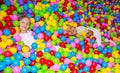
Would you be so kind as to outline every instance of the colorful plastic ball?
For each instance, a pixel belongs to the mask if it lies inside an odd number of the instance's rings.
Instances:
[[[1,8],[2,10],[6,11],[8,9],[7,5],[3,4],[2,3]]]
[[[23,46],[22,51],[24,53],[26,53],[30,51],[30,48],[27,46]]]
[[[5,4],[8,6],[12,5],[10,4],[12,3],[8,0],[9,1],[5,1]]]
[[[13,73],[20,73],[20,68],[18,66],[14,66],[16,67],[13,67]]]
[[[7,65],[10,65],[12,63],[12,59],[8,57],[4,59],[4,63]]]
[[[31,47],[34,49],[36,49],[38,47],[37,43],[32,43]]]
[[[61,41],[65,41],[66,39],[66,37],[64,36],[62,36],[60,37]]]
[[[36,63],[35,66],[38,68],[36,69],[40,69],[41,68],[41,64],[40,63]]]
[[[5,66],[6,67],[4,63],[0,62],[0,71],[4,70]]]
[[[53,63],[51,60],[47,60],[46,66],[47,65],[49,67],[50,67],[54,64]]]
[[[9,36],[11,33],[9,29],[5,29],[4,28],[3,33],[5,36]]]
[[[108,65],[108,63],[107,62],[103,62],[102,65],[102,67],[106,68]]]
[[[35,66],[31,66],[30,68],[30,72],[35,73],[37,72],[37,67]]]
[[[7,45],[10,46],[14,43],[13,42],[11,39],[7,39],[6,42]]]
[[[42,51],[38,51],[37,53],[37,57],[42,57],[43,56],[43,52]]]
[[[18,23],[20,22],[16,20],[14,22],[13,20],[13,24],[16,28],[17,27],[21,24]]]
[[[88,72],[89,72],[89,67],[88,66],[84,66],[83,71]]]
[[[10,28],[10,31],[13,36],[16,32],[15,28]]]
[[[8,50],[13,54],[15,54],[17,51],[18,50],[14,47],[12,47]]]
[[[58,32],[59,34],[63,34],[64,32],[64,30],[63,29],[59,29]]]
[[[2,36],[2,30],[0,30],[0,36]]]
[[[30,59],[32,60],[36,60],[36,54],[32,53],[34,54],[31,54]]]
[[[18,44],[17,46],[16,44],[16,48],[19,52],[20,51],[22,50],[22,46]]]
[[[12,73],[13,72],[11,67],[7,67],[4,69],[4,73]]]
[[[85,65],[83,63],[79,63],[78,66],[79,69],[83,69]]]
[[[39,39],[42,39],[44,37],[43,33],[39,33],[38,36]]]
[[[20,61],[16,60],[15,59],[12,63],[12,66],[20,66]]]
[[[65,71],[67,68],[67,64],[64,64],[60,65],[60,70]]]
[[[21,36],[17,35],[15,35],[14,38],[16,42],[22,41],[21,40]]]
[[[62,55],[58,52],[56,52],[55,55],[56,58],[60,58],[61,56]]]
[[[5,57],[11,57],[12,55],[12,53],[8,50],[9,51],[5,51],[4,54]]]
[[[46,64],[46,59],[44,58],[40,58],[40,62],[39,60],[40,64]]]
[[[24,64],[27,65],[29,65],[31,61],[29,58],[25,58],[24,60]]]
[[[88,66],[88,67],[92,65],[90,64],[92,64],[90,60],[86,60],[86,66]]]
[[[30,64],[30,66],[34,66],[36,64],[36,60],[32,60]]]
[[[35,20],[37,23],[40,19],[40,17],[39,16],[35,16]]]
[[[24,3],[23,8],[25,11],[29,9],[27,4],[25,4]]]
[[[4,55],[0,55],[0,62],[3,62],[4,60]]]
[[[45,71],[48,69],[47,65],[42,65],[41,69]]]
[[[19,61],[23,59],[23,58],[22,54],[18,53],[14,54],[15,59]]]
[[[75,68],[75,64],[73,63],[69,63],[68,66],[70,69],[74,69]]]
[[[4,49],[0,48],[0,55],[3,54],[3,50]]]
[[[16,15],[10,15],[11,20],[18,20],[18,16]]]
[[[26,66],[21,69],[21,73],[28,73],[29,71],[27,67]]]

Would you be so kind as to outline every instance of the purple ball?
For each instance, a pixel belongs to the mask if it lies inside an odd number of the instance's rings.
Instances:
[[[103,60],[102,59],[98,59],[98,63],[101,64],[103,63]]]
[[[22,7],[24,5],[24,1],[23,0],[19,0],[18,2]]]
[[[28,11],[28,14],[32,14],[32,10],[30,8]]]
[[[21,51],[22,50],[22,46],[18,44],[16,47],[18,51]]]
[[[70,39],[68,38],[67,37],[66,41],[69,45],[70,42]]]
[[[31,54],[32,53],[35,53],[35,50],[34,49],[30,49]]]
[[[34,7],[37,3],[35,2],[33,2]]]

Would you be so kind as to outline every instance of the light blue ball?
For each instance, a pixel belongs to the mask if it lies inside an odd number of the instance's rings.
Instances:
[[[32,43],[31,47],[33,48],[31,49],[36,49],[38,47],[37,43]]]
[[[4,28],[3,33],[5,36],[9,36],[11,34],[9,29],[5,29]]]
[[[8,57],[4,59],[4,63],[7,65],[10,65],[12,63],[12,59]]]
[[[40,19],[40,17],[39,16],[35,16],[35,20],[37,23]]]
[[[64,32],[64,30],[63,29],[59,29],[58,32],[59,34],[63,34]]]
[[[19,61],[23,59],[23,58],[22,54],[18,53],[17,53],[13,56],[15,56],[15,59]]]
[[[8,6],[12,5],[10,4],[12,3],[8,0],[4,2],[6,3],[5,4]]]
[[[30,72],[35,73],[37,72],[37,67],[35,66],[31,66],[30,68]]]
[[[36,60],[36,54],[32,53],[34,54],[31,54],[30,59],[32,60]]]
[[[27,67],[23,67],[21,70],[21,73],[28,73],[29,71]]]
[[[67,65],[66,64],[62,64],[60,67],[60,70],[65,71],[67,69]]]
[[[64,36],[62,36],[60,37],[61,41],[66,41],[66,37]]]
[[[25,58],[24,60],[24,64],[27,65],[28,65],[32,62],[31,61],[29,58]]]
[[[4,63],[0,62],[0,71],[4,70],[5,66],[6,67]]]
[[[15,66],[20,66],[20,61],[16,60],[14,61],[13,61],[12,65]]]

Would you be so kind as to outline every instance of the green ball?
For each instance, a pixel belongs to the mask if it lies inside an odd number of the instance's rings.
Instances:
[[[52,41],[52,45],[55,46],[56,44],[56,42],[54,41]]]
[[[50,70],[49,73],[57,73],[53,70]]]
[[[1,21],[2,23],[3,28],[5,25],[6,27],[6,22],[5,21]]]
[[[119,64],[120,62],[120,58],[116,58],[115,61],[116,64]]]
[[[57,38],[56,43],[59,44],[61,40],[59,38],[58,40]]]
[[[7,66],[4,70],[4,73],[12,73],[12,68],[8,67]]]
[[[37,10],[36,10],[33,12],[37,15],[39,15],[39,11]]]
[[[8,9],[7,5],[3,4],[2,3],[1,8],[2,10],[6,11]]]
[[[85,23],[83,22],[79,23],[82,25],[80,26],[84,26]]]
[[[15,57],[13,56],[11,58],[13,62],[15,59]]]
[[[83,41],[84,39],[83,35],[82,37],[81,35],[79,38],[80,41]]]
[[[13,26],[18,27],[20,25],[19,21],[15,20],[17,21],[13,21]]]
[[[31,10],[32,9],[34,8],[33,4],[29,4],[28,6]]]
[[[76,53],[77,51],[77,49],[76,48],[72,48],[72,51]]]
[[[23,41],[18,42],[19,45],[24,46],[25,45]]]
[[[46,71],[48,69],[47,65],[44,65],[40,68],[44,71]]]
[[[88,54],[88,58],[92,58],[94,56],[92,54]]]
[[[59,70],[58,73],[65,73],[63,71]]]
[[[51,57],[50,53],[46,52],[44,52],[43,57],[47,59],[48,61]]]
[[[18,14],[17,11],[13,11],[13,14],[17,15]]]
[[[62,54],[64,51],[64,49],[63,48],[59,48],[58,51],[59,52]]]
[[[54,58],[53,61],[54,64],[58,64],[59,63],[59,59],[58,58]]]
[[[55,30],[54,29],[50,29],[50,32],[53,33],[54,33]]]
[[[17,12],[21,13],[22,11],[23,13],[23,9],[20,7],[18,7],[17,10]]]
[[[3,62],[4,60],[4,55],[0,55],[0,62]]]
[[[41,68],[41,64],[40,63],[36,63],[35,66],[38,68],[36,69],[40,69]]]
[[[66,48],[71,48],[70,44],[66,44]]]
[[[21,6],[17,3],[14,4],[16,8],[20,7]]]
[[[107,62],[110,60],[108,58],[104,58],[104,61]]]
[[[70,52],[64,52],[63,55],[64,57],[68,57],[69,53]]]
[[[83,54],[83,58],[87,59],[85,58],[87,58],[87,54]]]
[[[102,54],[100,54],[99,57],[103,59],[105,56]]]
[[[44,71],[42,70],[38,70],[37,73],[44,73]]]
[[[34,24],[30,24],[29,27],[31,31],[34,26]]]

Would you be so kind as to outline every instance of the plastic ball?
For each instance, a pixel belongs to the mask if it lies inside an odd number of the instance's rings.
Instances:
[[[66,39],[66,37],[64,36],[62,36],[60,37],[61,41],[65,41]]]
[[[40,19],[40,17],[39,16],[35,16],[35,20],[37,23]]]
[[[6,65],[10,65],[12,63],[12,59],[8,57],[9,58],[5,58],[4,61],[4,62]]]
[[[12,68],[8,67],[7,66],[4,70],[4,73],[12,73]]]
[[[17,46],[16,44],[16,48],[19,52],[20,51],[22,50],[22,46],[18,44]]]
[[[90,60],[86,60],[86,66],[88,66],[88,67],[92,65],[90,64],[92,64]]]
[[[12,55],[12,53],[8,50],[9,51],[5,51],[4,54],[5,57],[11,57]]]
[[[79,63],[78,66],[79,69],[83,69],[84,68],[84,64],[83,63]]]
[[[26,66],[21,69],[21,73],[28,73],[29,71],[27,67]]]
[[[4,55],[0,55],[0,62],[3,62],[4,60]]]
[[[0,48],[0,55],[3,54],[3,50],[4,49]]]
[[[41,68],[41,64],[40,63],[36,63],[35,66],[38,68],[36,69],[40,69]]]
[[[18,53],[14,54],[15,59],[19,61],[22,60],[23,56],[21,55],[23,54]]]
[[[36,54],[31,54],[30,59],[32,60],[36,60]]]
[[[68,66],[70,69],[74,69],[75,68],[75,64],[73,63],[69,63]]]
[[[23,46],[22,51],[24,53],[26,53],[30,51],[29,47],[27,46]]]
[[[13,20],[18,20],[18,16],[16,15],[10,15],[10,18]]]
[[[6,11],[8,9],[7,5],[3,4],[2,3],[1,8],[2,10]]]
[[[35,49],[39,46],[35,43],[32,43],[31,47],[34,49]]]
[[[10,46],[14,43],[13,42],[11,39],[7,39],[9,40],[6,40],[6,44],[9,46]]]
[[[15,35],[14,38],[16,42],[22,41],[21,40],[21,36],[17,35]]]
[[[2,36],[2,30],[0,30],[0,36]]]
[[[15,54],[17,51],[18,50],[14,47],[12,47],[8,50],[13,54]]]
[[[25,58],[24,60],[24,64],[27,65],[29,65],[31,61],[29,58]]]
[[[41,69],[45,71],[48,69],[47,65],[43,65]]]
[[[12,66],[20,66],[20,61],[15,60],[12,62]]]
[[[5,36],[9,36],[11,33],[9,29],[5,29],[4,28],[3,33]]]
[[[64,62],[65,64],[69,64],[70,63],[70,59],[66,58],[65,60],[64,58]]]
[[[16,32],[15,28],[10,28],[10,31],[13,36]]]
[[[35,66],[31,66],[30,68],[30,72],[35,73],[37,72],[37,67]]]
[[[37,53],[37,57],[42,57],[43,56],[43,52],[42,51],[38,51]]]
[[[20,69],[17,65],[16,67],[13,67],[13,73],[20,73]]]
[[[64,30],[63,29],[59,29],[58,32],[59,34],[63,34],[64,32]]]
[[[20,22],[16,20],[14,22],[13,20],[13,24],[16,28],[17,27],[21,24],[18,23]]]
[[[62,64],[61,66],[60,64],[60,70],[65,71],[67,69],[67,65],[66,64]]]
[[[0,62],[0,71],[4,70],[5,66],[6,67],[4,63]]]

